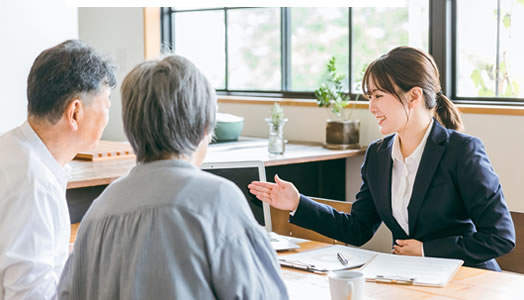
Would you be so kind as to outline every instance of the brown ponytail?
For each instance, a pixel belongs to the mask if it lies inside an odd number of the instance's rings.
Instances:
[[[463,131],[464,128],[460,114],[457,108],[451,100],[440,92],[436,94],[436,103],[435,116],[437,120],[445,127],[449,129],[453,129],[459,131]]]

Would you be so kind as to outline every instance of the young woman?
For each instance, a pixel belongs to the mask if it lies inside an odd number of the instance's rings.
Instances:
[[[363,81],[364,94],[369,98],[369,110],[377,120],[381,133],[388,136],[371,144],[368,148],[361,171],[362,185],[349,214],[339,212],[326,205],[320,204],[299,193],[293,184],[275,176],[275,183],[254,182],[249,185],[250,191],[260,199],[277,208],[291,211],[290,221],[295,224],[313,230],[330,237],[359,247],[369,240],[383,221],[392,232],[394,243],[392,252],[401,255],[412,255],[463,259],[466,266],[497,270],[501,270],[494,258],[510,252],[515,245],[514,225],[510,216],[498,178],[490,163],[482,142],[477,138],[460,133],[463,127],[459,113],[450,100],[442,94],[439,79],[439,72],[432,57],[418,49],[407,47],[398,47],[372,62],[366,70]]]

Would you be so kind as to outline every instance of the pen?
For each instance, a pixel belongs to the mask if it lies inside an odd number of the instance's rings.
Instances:
[[[318,268],[314,265],[309,264],[298,261],[287,261],[283,259],[279,259],[280,265],[283,266],[312,272],[317,273],[321,273],[323,274],[328,272],[330,270],[326,269],[322,269]]]
[[[343,253],[338,252],[337,254],[337,258],[340,262],[342,265],[346,265],[348,264],[348,260],[341,254]]]

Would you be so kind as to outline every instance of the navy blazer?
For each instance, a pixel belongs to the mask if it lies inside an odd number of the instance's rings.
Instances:
[[[351,214],[339,212],[326,205],[320,204],[302,195],[298,208],[289,221],[295,224],[310,229],[339,241],[358,246],[362,245],[372,238],[382,221],[391,231],[394,239],[415,239],[423,242],[424,256],[463,259],[466,266],[495,270],[501,270],[494,258],[510,252],[515,247],[515,234],[513,222],[506,204],[499,180],[490,163],[483,145],[479,139],[445,128],[435,120],[424,149],[415,179],[411,198],[408,206],[409,228],[409,236],[405,233],[392,214],[391,199],[391,182],[393,161],[391,156],[394,134],[371,144],[368,148],[361,170],[362,184],[351,210]]]

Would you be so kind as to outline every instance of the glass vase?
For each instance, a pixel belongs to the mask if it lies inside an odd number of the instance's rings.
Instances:
[[[284,126],[288,119],[283,119],[277,124],[273,123],[271,118],[266,118],[265,120],[269,127],[268,150],[269,154],[283,154],[285,151]]]

